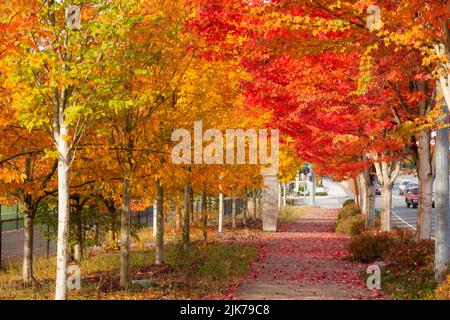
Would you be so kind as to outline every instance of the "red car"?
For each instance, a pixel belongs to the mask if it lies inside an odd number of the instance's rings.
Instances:
[[[405,191],[405,198],[406,206],[409,207],[417,208],[418,207],[419,195],[419,188],[414,186],[412,187],[408,187]],[[432,206],[434,209],[435,205],[435,194],[433,191],[432,200]]]
[[[412,206],[412,207],[417,208],[418,204],[419,196],[419,188],[415,187],[408,187],[405,191],[405,199],[406,205],[408,208]]]

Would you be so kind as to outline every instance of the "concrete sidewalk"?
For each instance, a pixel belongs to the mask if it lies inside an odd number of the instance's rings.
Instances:
[[[238,299],[251,300],[269,300],[273,299],[296,300],[320,300],[381,299],[378,294],[367,289],[365,284],[361,278],[361,273],[366,269],[366,265],[343,260],[348,255],[345,246],[349,238],[334,233],[333,227],[337,217],[337,210],[311,209],[308,213],[302,216],[297,222],[281,228],[280,232],[269,234],[263,243],[262,253],[259,259],[253,264],[250,272],[236,291]]]

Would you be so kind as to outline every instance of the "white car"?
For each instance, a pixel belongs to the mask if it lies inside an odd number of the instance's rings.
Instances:
[[[411,182],[410,180],[403,180],[400,182],[399,189],[399,195],[403,195],[404,194],[407,187]]]

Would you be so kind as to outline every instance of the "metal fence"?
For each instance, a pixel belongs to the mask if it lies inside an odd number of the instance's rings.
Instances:
[[[151,207],[148,207],[142,211],[133,211],[131,215],[131,220],[132,224],[135,224],[147,226],[151,226],[153,223],[153,206],[149,206]]]
[[[6,206],[0,205],[0,230],[1,232],[20,229],[21,228],[23,228],[23,218],[20,213],[19,208],[18,206]]]

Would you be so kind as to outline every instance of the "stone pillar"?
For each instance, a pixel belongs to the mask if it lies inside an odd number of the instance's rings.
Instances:
[[[278,179],[277,175],[264,175],[263,178],[264,178],[263,183],[266,187],[263,189],[262,202],[262,211],[263,231],[277,231],[277,225],[278,203],[279,198],[278,189]]]

